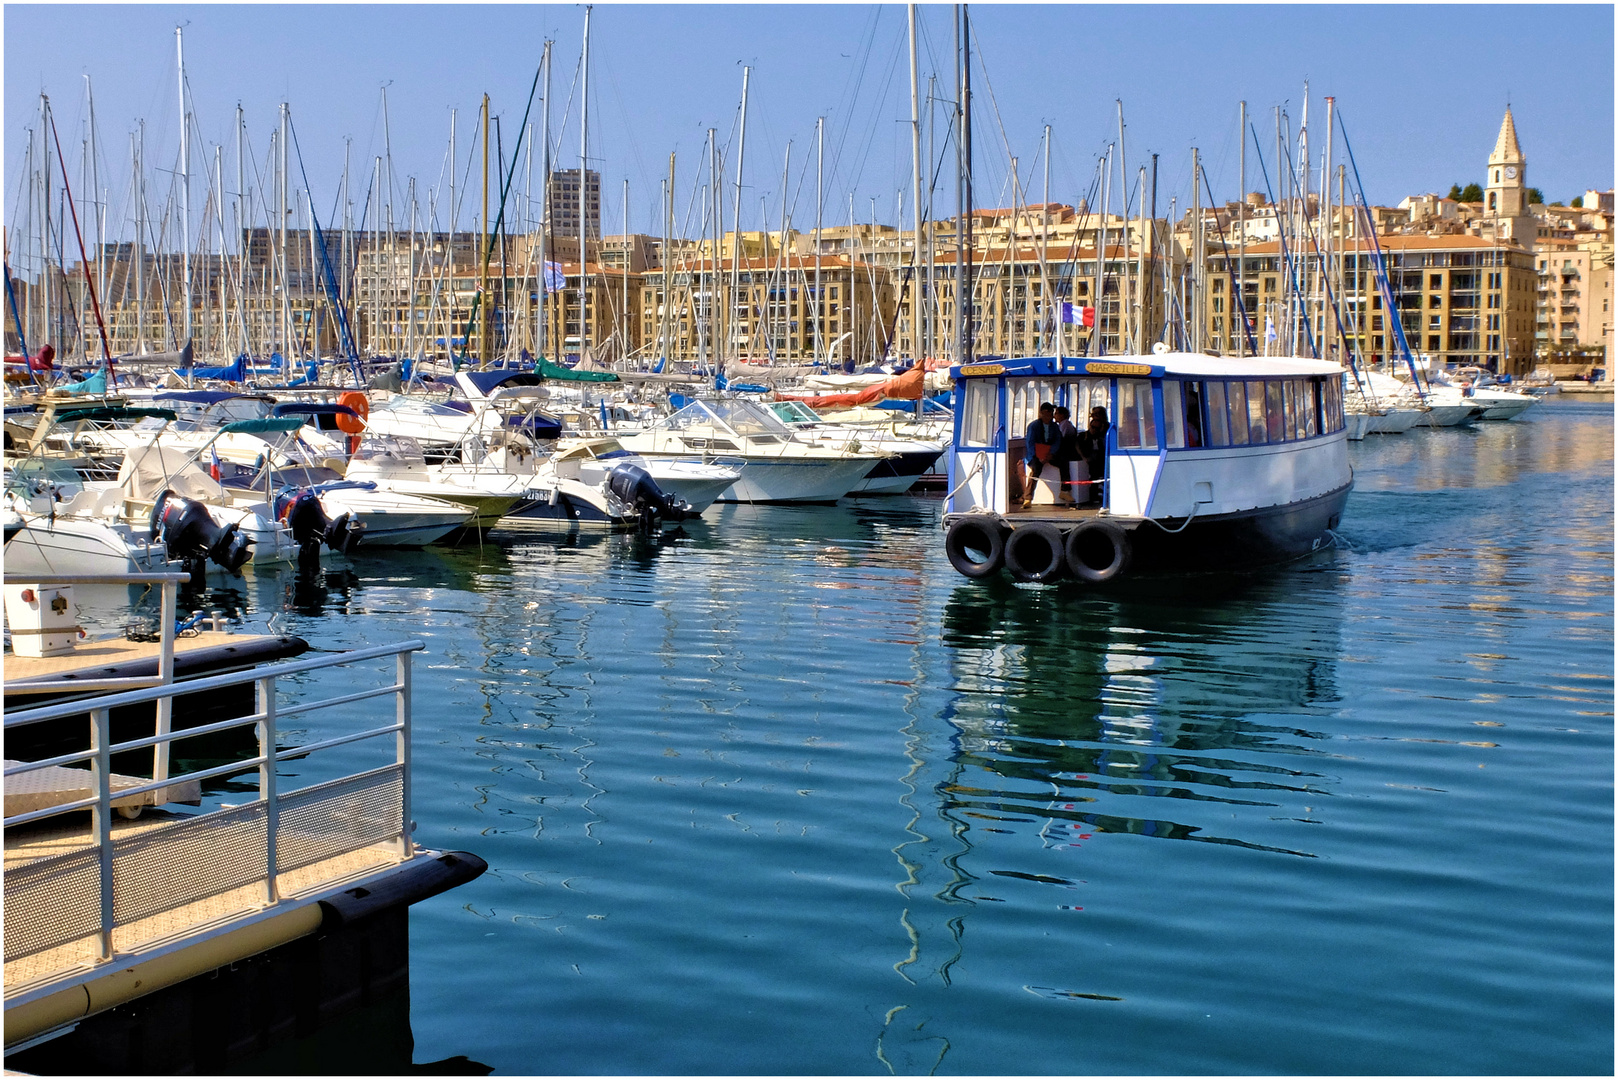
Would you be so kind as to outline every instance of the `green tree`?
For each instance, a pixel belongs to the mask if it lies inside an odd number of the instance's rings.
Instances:
[[[1583,195],[1572,198],[1570,205],[1575,208],[1583,208]]]
[[[1546,202],[1543,195],[1539,188],[1529,188],[1527,192],[1529,203],[1542,205]]]
[[[1447,196],[1448,199],[1458,201],[1462,200],[1463,190],[1459,184],[1455,182],[1452,186]]]
[[[1485,199],[1483,190],[1479,184],[1474,182],[1469,184],[1460,192],[1459,201],[1466,202],[1481,202]]]

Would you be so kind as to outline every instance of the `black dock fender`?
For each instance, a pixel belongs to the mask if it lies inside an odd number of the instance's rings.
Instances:
[[[354,887],[318,901],[323,912],[322,929],[330,929],[350,923],[390,907],[413,904],[468,882],[482,875],[487,869],[487,862],[477,855],[462,851],[450,851],[433,858],[415,860],[405,865],[397,872],[368,885]]]

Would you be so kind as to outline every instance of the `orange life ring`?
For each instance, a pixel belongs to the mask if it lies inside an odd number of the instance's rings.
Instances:
[[[345,391],[338,396],[337,403],[352,409],[357,416],[338,413],[336,420],[338,429],[353,436],[363,432],[366,426],[365,422],[369,414],[368,399],[362,391]]]

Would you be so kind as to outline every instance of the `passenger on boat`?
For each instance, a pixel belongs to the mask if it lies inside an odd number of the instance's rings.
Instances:
[[[1197,384],[1189,382],[1185,384],[1184,398],[1185,422],[1185,443],[1188,448],[1196,448],[1202,445],[1200,426],[1201,407],[1200,398],[1196,388]]]
[[[1025,451],[1024,462],[1027,467],[1027,479],[1024,485],[1022,504],[1024,508],[1031,505],[1036,482],[1040,478],[1046,464],[1053,461],[1060,439],[1060,432],[1055,423],[1055,406],[1049,402],[1040,403],[1037,418],[1028,425],[1025,434]]]
[[[1107,434],[1110,427],[1105,407],[1097,406],[1091,409],[1089,426],[1078,438],[1079,451],[1087,463],[1090,481],[1088,497],[1080,502],[1089,503],[1101,503],[1103,495],[1103,481],[1106,474],[1106,454]]]
[[[1063,483],[1057,500],[1064,505],[1077,505],[1076,494],[1089,490],[1081,484],[1089,479],[1088,466],[1079,449],[1079,431],[1071,421],[1069,408],[1058,405],[1054,411],[1055,422],[1061,434],[1057,448],[1052,457]]]

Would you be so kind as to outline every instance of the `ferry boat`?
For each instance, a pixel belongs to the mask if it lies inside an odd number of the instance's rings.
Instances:
[[[1165,351],[1142,357],[985,359],[952,368],[957,406],[944,519],[947,555],[955,569],[971,578],[987,578],[1005,569],[1018,581],[1049,582],[1068,575],[1095,585],[1135,571],[1235,568],[1295,558],[1328,544],[1352,486],[1343,405],[1342,370],[1337,364],[1304,358],[1229,358]],[[1025,433],[1044,402],[1066,406],[1081,430],[1096,406],[1107,411],[1104,474],[1078,490],[1100,489],[1100,505],[1074,507],[1062,503],[1055,466],[1039,463],[1040,476],[1025,466]]]

